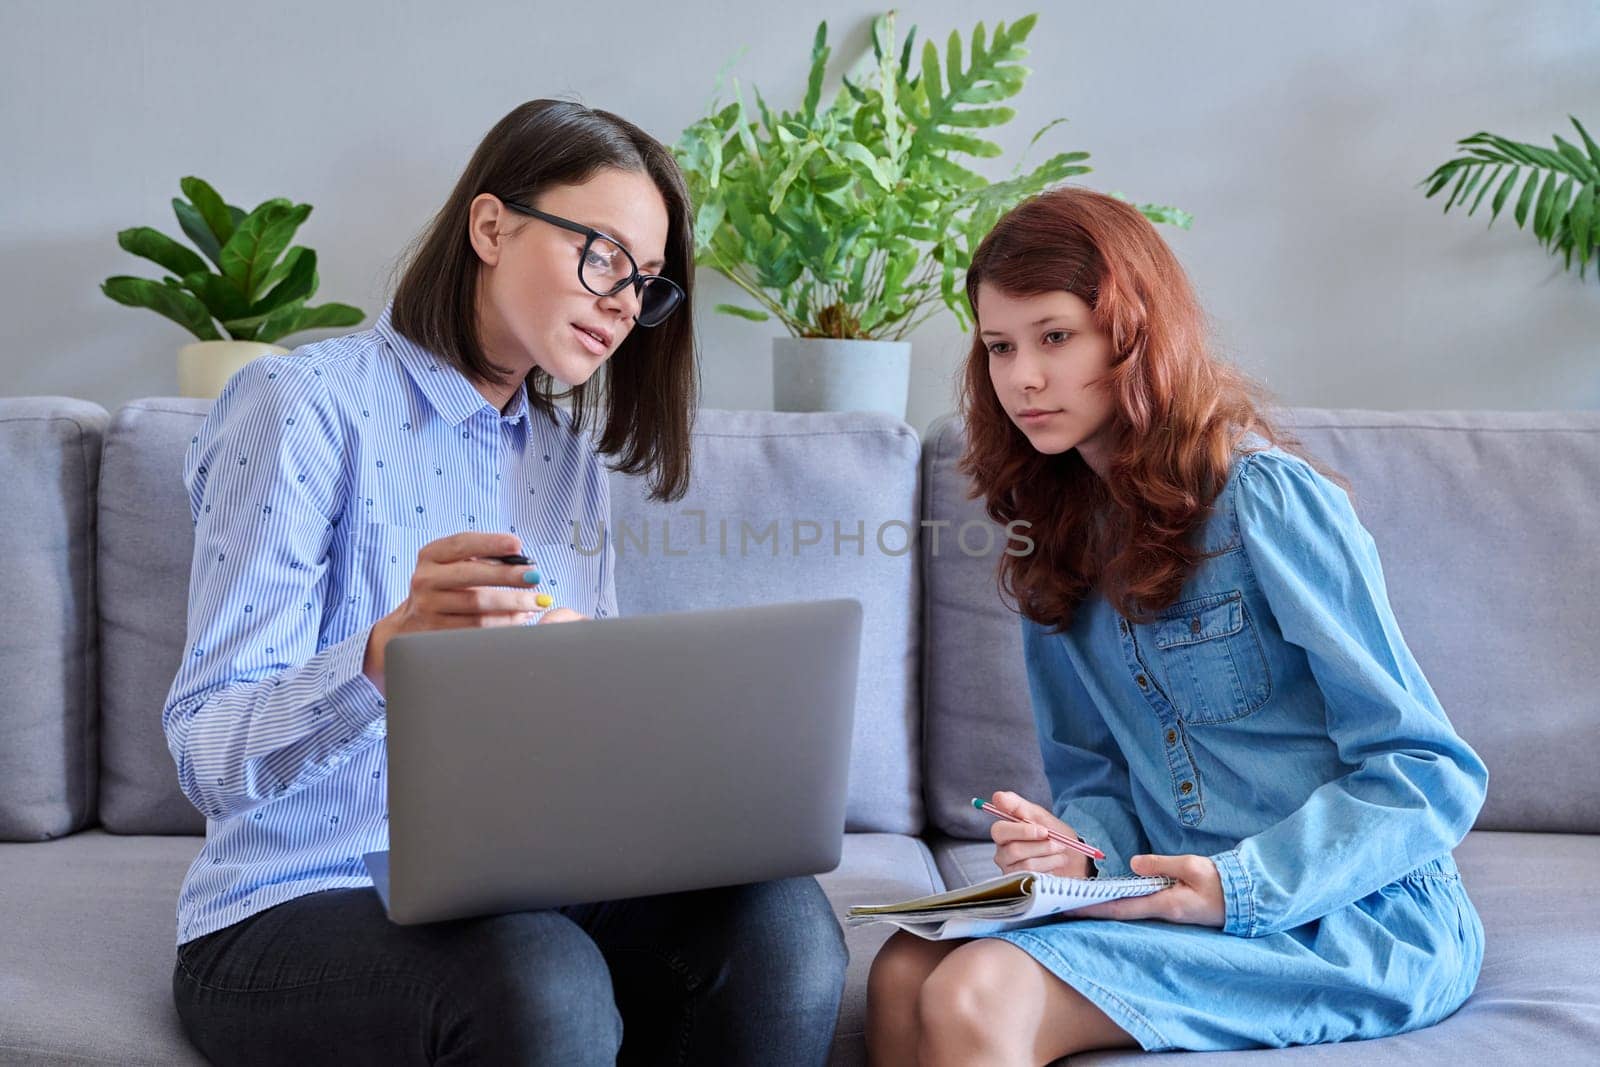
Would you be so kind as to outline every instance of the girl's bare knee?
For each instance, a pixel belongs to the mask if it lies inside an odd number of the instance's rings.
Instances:
[[[995,996],[998,988],[977,980],[973,967],[964,965],[967,961],[956,955],[941,963],[923,983],[916,1002],[916,1018],[923,1038],[935,1046],[973,1050],[991,1044],[993,1030],[1003,1022],[1005,1014],[1004,996]]]
[[[928,970],[921,963],[920,954],[916,952],[915,947],[904,944],[897,939],[905,935],[896,934],[882,947],[873,960],[869,973],[869,1004],[874,997],[896,997],[914,993]]]

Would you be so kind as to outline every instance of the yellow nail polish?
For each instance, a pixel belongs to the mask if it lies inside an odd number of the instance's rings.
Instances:
[[[541,594],[536,595],[536,603],[539,608],[549,608],[553,603],[553,598],[548,594]]]

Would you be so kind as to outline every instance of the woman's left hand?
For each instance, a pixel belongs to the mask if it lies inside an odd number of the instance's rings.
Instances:
[[[1140,855],[1130,859],[1130,867],[1138,876],[1164,876],[1175,879],[1178,884],[1148,895],[1103,902],[1070,912],[1071,917],[1127,920],[1156,919],[1174,923],[1223,927],[1225,920],[1225,903],[1220,876],[1212,859],[1196,855]]]

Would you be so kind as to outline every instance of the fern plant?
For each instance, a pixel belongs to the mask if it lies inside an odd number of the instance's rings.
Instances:
[[[816,29],[805,96],[799,110],[774,112],[756,90],[757,115],[751,116],[735,79],[732,100],[687,128],[675,149],[695,206],[696,262],[726,276],[759,307],[719,305],[716,310],[761,322],[775,316],[796,337],[901,339],[944,304],[967,329],[971,319],[960,282],[976,246],[1006,210],[1068,177],[1089,173],[1086,151],[1059,152],[1024,174],[1020,161],[1008,179],[992,183],[959,160],[1001,156],[1001,148],[975,131],[1004,125],[1016,112],[1000,103],[1020,92],[1029,70],[1020,64],[1036,15],[996,25],[991,36],[979,22],[967,47],[953,31],[942,54],[931,40],[914,52],[915,26],[899,44],[892,11],[873,20],[870,58],[864,54],[831,103],[822,105],[822,83],[830,52],[825,21]],[[1139,205],[1148,218],[1187,227],[1190,216],[1174,207]],[[1033,135],[1032,146],[1063,119],[1056,119]]]
[[[124,250],[152,261],[171,272],[160,281],[130,276],[113,276],[101,284],[103,293],[120,304],[151,309],[190,330],[199,340],[221,340],[223,331],[232,339],[271,342],[301,330],[354,326],[366,317],[361,309],[338,303],[309,306],[308,301],[319,286],[314,250],[290,244],[297,229],[311,213],[311,206],[275,197],[248,211],[226,203],[208,183],[191,175],[179,183],[187,200],[176,198],[171,203],[183,231],[206,258],[154,228],[138,227],[120,231],[117,240]],[[219,269],[212,272],[206,259]]]
[[[1537,241],[1553,255],[1562,255],[1565,270],[1570,270],[1575,257],[1581,279],[1591,258],[1595,258],[1600,279],[1600,158],[1600,148],[1576,117],[1569,116],[1584,145],[1582,149],[1554,134],[1555,150],[1482,132],[1458,141],[1460,155],[1436,168],[1422,183],[1429,199],[1451,186],[1443,211],[1461,204],[1471,216],[1488,197],[1491,226],[1522,181],[1511,212],[1519,230],[1529,224]]]

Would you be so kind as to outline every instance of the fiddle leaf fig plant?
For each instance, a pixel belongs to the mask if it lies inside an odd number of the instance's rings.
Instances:
[[[169,273],[159,281],[135,276],[113,276],[101,284],[103,293],[120,304],[151,309],[183,326],[201,340],[233,339],[273,342],[301,330],[354,326],[366,317],[357,307],[336,303],[308,305],[319,284],[314,250],[291,243],[297,229],[311,213],[311,206],[280,198],[267,200],[248,212],[226,203],[208,183],[191,175],[180,182],[185,199],[173,198],[172,205],[181,229],[202,255],[152,227],[137,227],[120,231],[117,240],[122,249],[155,263]]]
[[[1519,230],[1530,224],[1534,237],[1550,254],[1563,256],[1563,270],[1570,270],[1575,257],[1582,280],[1591,257],[1595,259],[1600,280],[1600,172],[1600,148],[1577,118],[1569,116],[1584,145],[1582,149],[1554,134],[1555,149],[1512,140],[1483,131],[1458,141],[1459,154],[1434,170],[1423,182],[1428,199],[1450,187],[1443,211],[1459,205],[1471,216],[1488,197],[1491,226],[1522,181],[1511,212]]]
[[[971,323],[961,279],[977,245],[1005,211],[1065,179],[1090,172],[1087,151],[1061,152],[1023,173],[1021,160],[1008,178],[993,182],[968,167],[965,160],[999,157],[1003,149],[981,133],[1011,121],[1016,111],[1000,103],[1018,94],[1029,71],[1020,64],[1036,15],[996,25],[991,34],[980,21],[966,43],[952,31],[942,52],[931,40],[914,50],[915,27],[898,43],[892,11],[873,20],[870,57],[863,55],[832,101],[823,105],[822,86],[830,52],[825,21],[816,29],[805,96],[797,111],[773,111],[757,89],[752,115],[735,80],[732,100],[685,129],[675,149],[695,206],[696,262],[727,276],[757,307],[719,305],[716,310],[756,321],[777,318],[794,336],[896,340],[946,306],[966,329]],[[1188,227],[1189,214],[1163,205],[1138,205],[1149,219]],[[1029,149],[1062,120],[1056,118],[1034,134]]]

